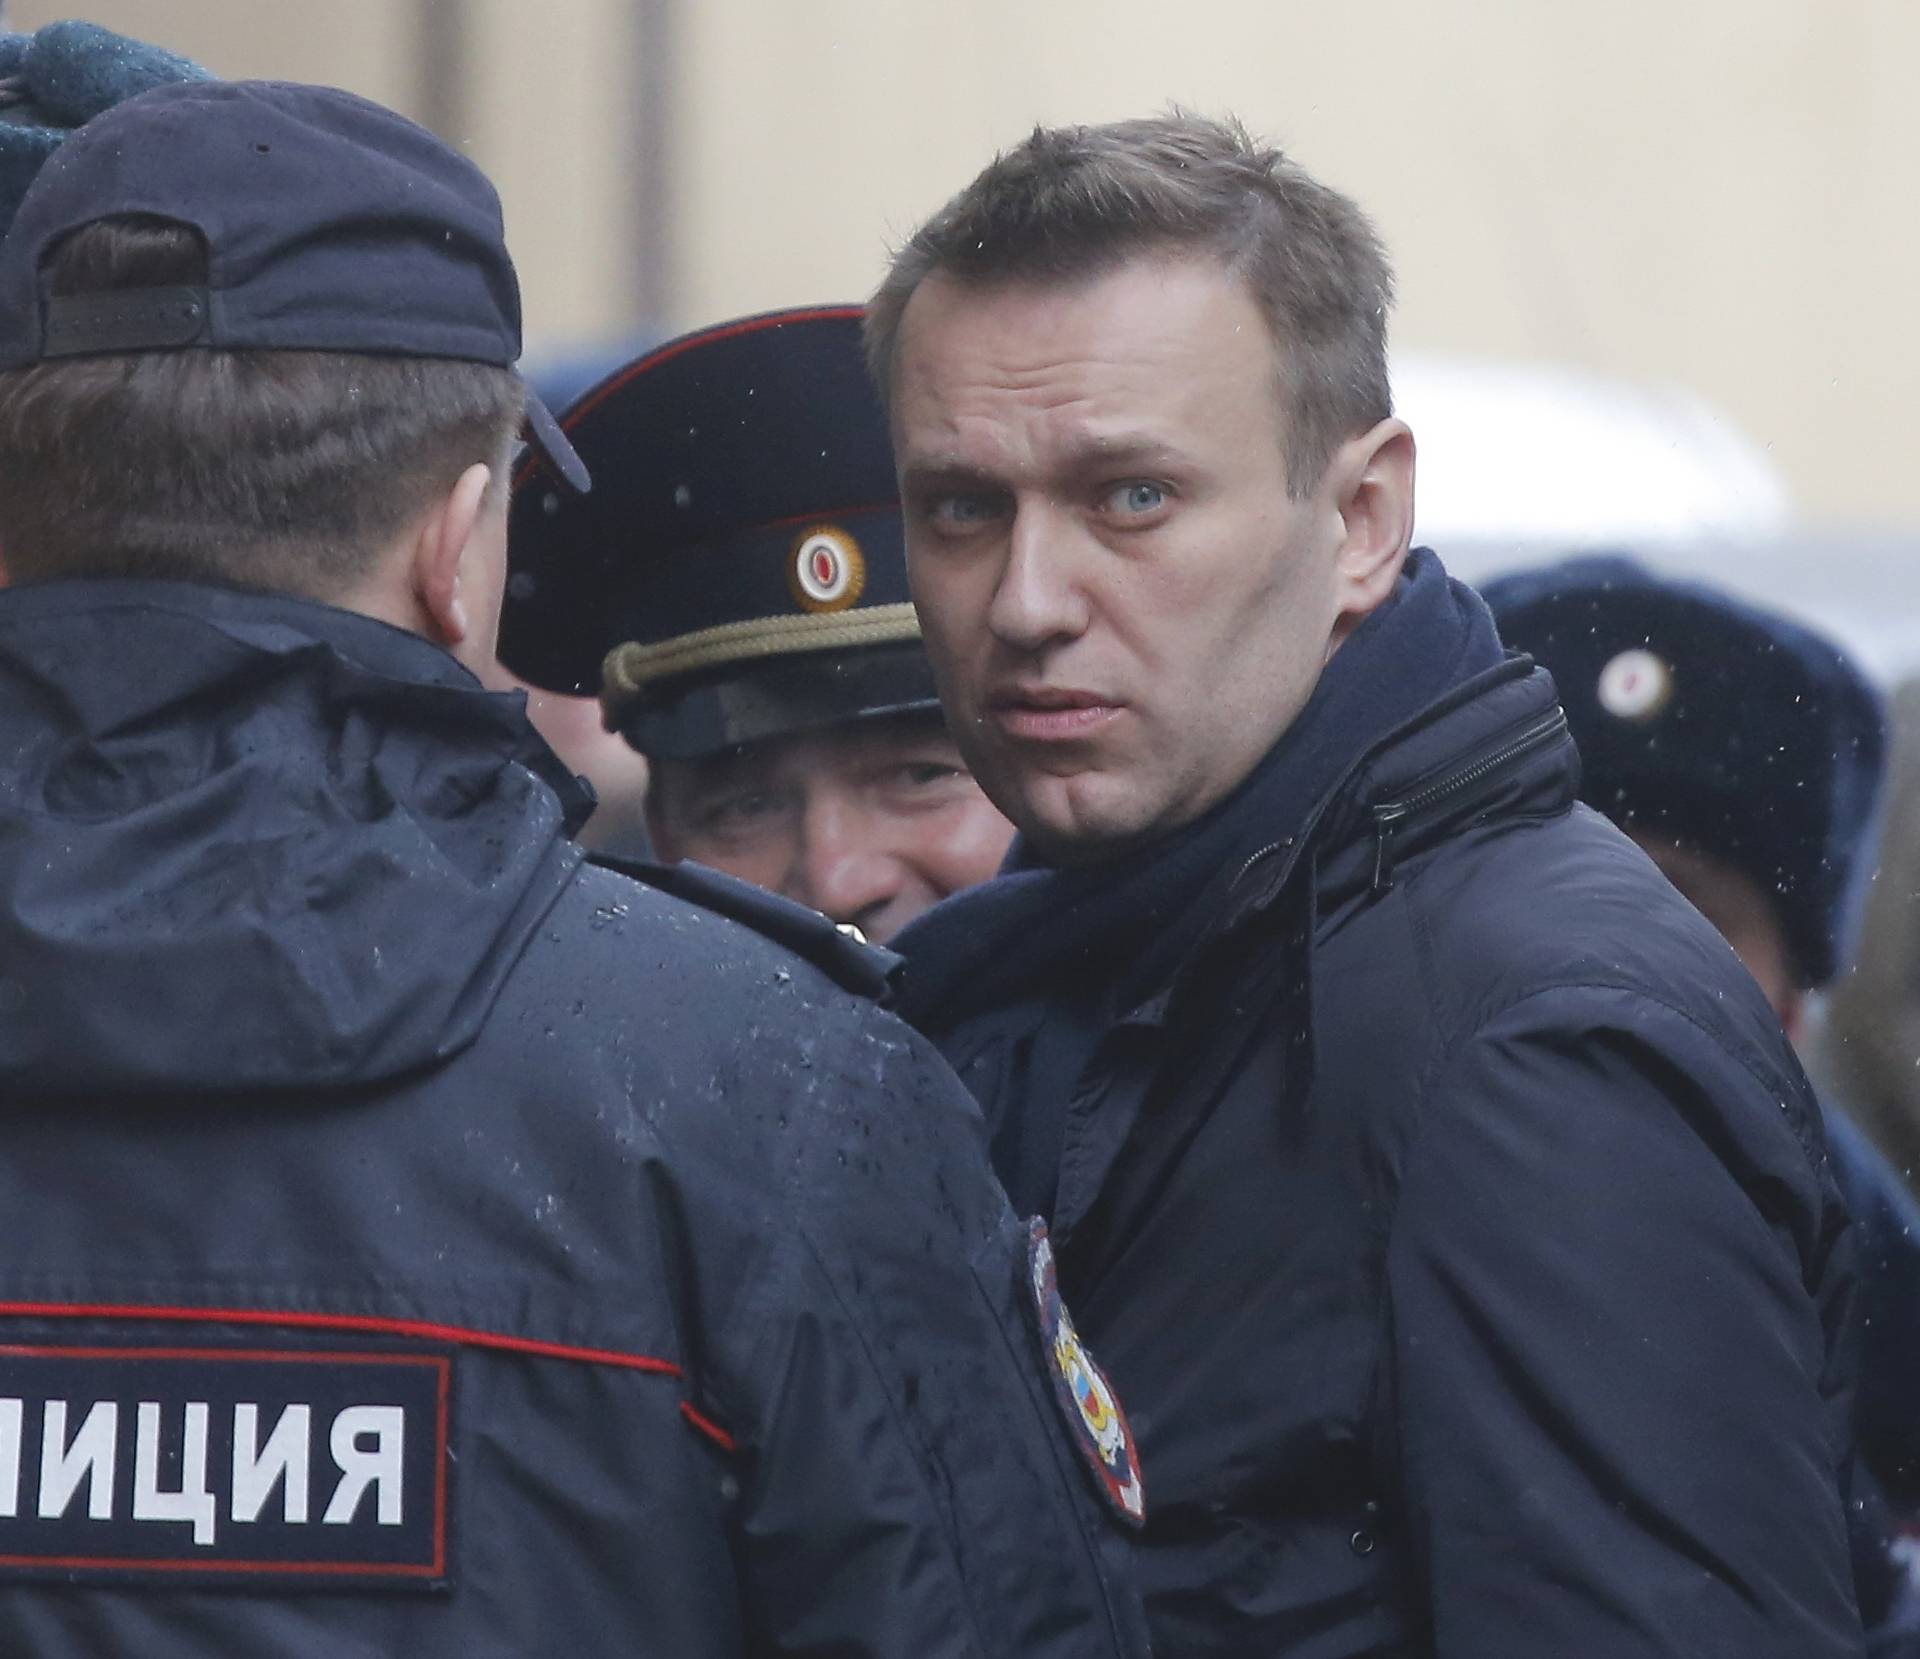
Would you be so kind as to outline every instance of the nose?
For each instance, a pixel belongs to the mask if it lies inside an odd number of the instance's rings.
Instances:
[[[1074,529],[1048,503],[1023,501],[1017,504],[1008,532],[1008,552],[988,613],[988,628],[1001,643],[1020,651],[1031,651],[1081,634],[1087,623],[1085,599],[1074,578]]]
[[[882,827],[856,800],[829,794],[808,801],[794,860],[782,889],[785,894],[822,912],[836,922],[858,925],[869,937],[878,938],[881,920],[902,896],[910,878],[907,864],[892,851]]]

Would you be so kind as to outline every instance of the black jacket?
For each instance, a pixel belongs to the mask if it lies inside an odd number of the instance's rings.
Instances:
[[[1810,1093],[1769,1009],[1726,945],[1624,837],[1574,801],[1577,763],[1547,675],[1520,658],[1476,672],[1388,731],[1341,726],[1340,700],[1307,711],[1346,756],[1329,783],[1280,822],[1230,803],[1238,833],[1170,960],[1141,984],[1137,958],[1091,948],[1053,978],[1053,1000],[1103,1012],[1085,1065],[1046,1091],[1064,1102],[1051,1221],[1064,1292],[1128,1406],[1141,1446],[1148,1512],[1140,1569],[1157,1650],[1185,1655],[1804,1659],[1859,1651],[1839,1483],[1848,1393],[1835,1341],[1850,1290],[1839,1207]],[[1004,1154],[1007,1125],[1034,1113],[1045,1036],[995,967],[1019,942],[987,933],[971,956],[938,910],[898,942],[909,955],[903,1010],[930,1032],[984,1103]],[[1355,634],[1334,663],[1394,673],[1404,617]],[[1294,742],[1271,766],[1298,768],[1314,749]]]
[[[1852,1328],[1858,1339],[1858,1379],[1853,1416],[1855,1459],[1847,1489],[1857,1588],[1873,1659],[1920,1659],[1920,1577],[1909,1564],[1910,1550],[1898,1541],[1914,1531],[1914,1483],[1920,1467],[1915,1438],[1920,1436],[1920,1205],[1876,1148],[1846,1114],[1828,1105],[1824,1120],[1834,1176],[1853,1222],[1852,1241],[1858,1284]]]
[[[1123,1549],[1057,1407],[1028,1287],[1027,1243],[980,1155],[977,1110],[921,1041],[838,982],[878,985],[873,962],[808,914],[713,885],[703,906],[586,865],[563,834],[563,799],[580,795],[509,698],[486,694],[442,652],[378,623],[297,601],[164,584],[74,583],[0,593],[0,1577],[0,1651],[14,1655],[371,1654],[1140,1654],[1139,1618],[1102,1566]],[[749,908],[811,961],[714,912]]]

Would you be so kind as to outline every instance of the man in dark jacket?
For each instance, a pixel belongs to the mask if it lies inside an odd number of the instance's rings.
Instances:
[[[1799,1656],[1859,1651],[1840,1486],[1847,1394],[1835,1344],[1851,1282],[1815,1105],[1768,1006],[1719,938],[1604,819],[1574,804],[1576,761],[1549,677],[1503,652],[1483,604],[1410,544],[1413,439],[1391,414],[1382,343],[1391,283],[1375,237],[1356,208],[1235,128],[1179,117],[1039,133],[998,160],[908,241],[870,307],[869,354],[890,397],[914,595],[948,715],[978,778],[1021,831],[1003,875],[906,929],[903,1000],[982,1099],[1015,1206],[1046,1216],[1061,1286],[1130,1408],[1150,1503],[1140,1565],[1157,1646],[1182,1655]]]
[[[505,568],[504,464],[521,411],[518,296],[491,187],[440,141],[370,103],[325,89],[239,83],[149,92],[81,131],[48,162],[0,251],[0,541],[14,586],[0,596],[0,1208],[0,1649],[10,1654],[1142,1653],[1136,1613],[1106,1576],[1116,1464],[1062,1399],[1090,1367],[979,1151],[976,1110],[922,1043],[865,1002],[878,968],[823,921],[712,877],[646,886],[585,865],[564,832],[587,802],[508,697],[486,691]],[[536,437],[573,488],[587,480],[542,408],[526,405]]]

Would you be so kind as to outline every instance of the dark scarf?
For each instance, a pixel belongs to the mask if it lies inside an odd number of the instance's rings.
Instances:
[[[895,1007],[905,1018],[934,1032],[957,1065],[992,1039],[1031,1039],[1011,1078],[1013,1099],[982,1100],[995,1134],[995,1157],[1018,1205],[1046,1210],[1065,1103],[1106,1027],[1166,982],[1212,921],[1222,894],[1249,857],[1277,840],[1302,834],[1321,805],[1364,752],[1472,676],[1499,663],[1503,655],[1492,620],[1476,593],[1450,579],[1431,551],[1415,550],[1394,595],[1353,633],[1330,661],[1306,707],[1244,782],[1222,802],[1159,842],[1094,868],[1046,866],[1017,838],[999,877],[941,902],[892,942],[905,959]]]

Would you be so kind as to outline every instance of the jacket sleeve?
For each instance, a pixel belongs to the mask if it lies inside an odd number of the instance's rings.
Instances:
[[[1120,1525],[1100,1505],[1045,1375],[1037,1326],[1022,1302],[1027,1242],[987,1166],[978,1108],[923,1041],[889,1018],[872,1012],[849,1052],[814,1059],[822,1080],[808,1123],[764,1124],[780,1142],[784,1202],[776,1211],[744,1192],[713,1225],[731,1229],[738,1278],[710,1286],[709,1307],[718,1310],[700,1372],[714,1411],[737,1441],[729,1478],[738,1491],[733,1535],[753,1653],[913,1656],[1144,1655],[1148,1647]]]
[[[1424,1587],[1438,1659],[1516,1659],[1546,1654],[1617,1659],[1822,1659],[1861,1651],[1838,1478],[1848,1397],[1831,1356],[1847,1288],[1839,1260],[1841,1224],[1803,1081],[1790,1063],[1738,1057],[1685,1014],[1631,990],[1586,986],[1537,993],[1492,1018],[1440,1067],[1407,1150],[1387,1260],[1392,1324],[1389,1369],[1412,1560]]]

